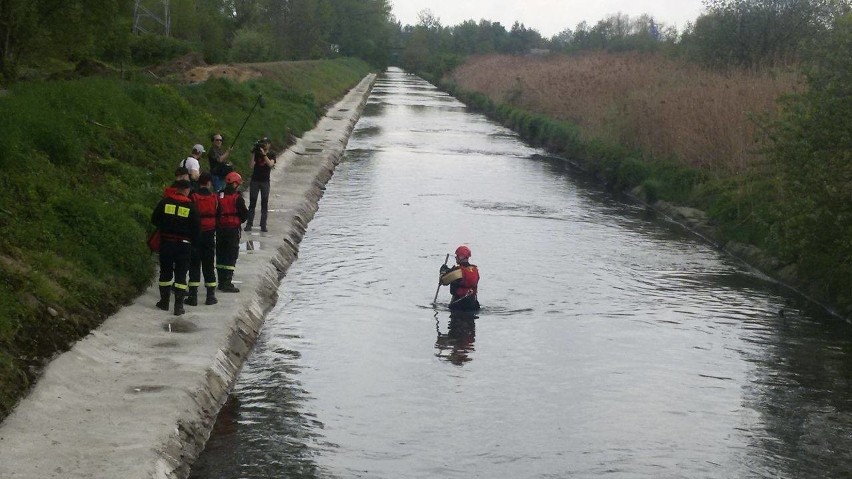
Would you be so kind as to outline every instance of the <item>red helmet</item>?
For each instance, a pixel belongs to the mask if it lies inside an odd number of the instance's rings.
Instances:
[[[234,171],[232,171],[225,176],[225,181],[228,185],[233,183],[237,185],[241,185],[242,181],[240,174]]]
[[[469,247],[462,245],[457,248],[455,252],[455,255],[458,259],[463,260],[469,259],[471,256],[471,251]]]

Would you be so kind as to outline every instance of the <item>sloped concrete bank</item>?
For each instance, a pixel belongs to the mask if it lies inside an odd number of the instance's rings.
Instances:
[[[828,297],[821,288],[821,282],[817,279],[803,277],[796,264],[785,263],[756,246],[735,241],[722,241],[716,227],[704,211],[693,208],[675,205],[664,201],[649,203],[642,198],[642,193],[635,189],[631,196],[667,219],[680,225],[731,256],[737,259],[757,273],[818,305],[831,314],[846,321],[852,321],[852,306],[842,304],[839,298]]]
[[[242,292],[234,294],[218,293],[219,305],[187,307],[187,314],[177,317],[154,308],[159,296],[155,283],[137,300],[108,319],[103,325],[49,364],[39,382],[0,427],[0,479],[85,478],[183,478],[203,448],[219,410],[257,338],[268,310],[276,303],[279,284],[297,255],[299,244],[338,162],[369,94],[376,75],[369,75],[336,104],[312,131],[279,156],[278,166],[273,170],[268,233],[243,233],[244,249],[240,254],[234,279]]]
[[[651,201],[639,186],[631,190],[617,192],[628,197],[669,221],[677,224],[716,248],[735,258],[758,275],[779,285],[819,306],[831,315],[852,323],[852,304],[844,303],[843,298],[830,297],[821,289],[822,282],[817,278],[807,278],[801,274],[796,264],[785,263],[756,246],[731,240],[727,241],[723,240],[718,228],[704,210],[678,205],[661,200]],[[609,187],[610,182],[604,175],[591,172],[582,162],[566,158],[556,153],[552,153],[558,158],[578,171],[596,178],[600,183]]]

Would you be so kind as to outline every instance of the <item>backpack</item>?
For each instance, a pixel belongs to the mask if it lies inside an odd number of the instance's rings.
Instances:
[[[155,229],[148,237],[146,243],[149,249],[153,253],[159,253],[160,247],[161,235],[159,229]]]

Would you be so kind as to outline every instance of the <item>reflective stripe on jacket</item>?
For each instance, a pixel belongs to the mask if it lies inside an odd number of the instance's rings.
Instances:
[[[157,206],[152,214],[152,222],[160,231],[162,241],[184,241],[191,242],[196,240],[200,230],[199,217],[191,199],[179,193],[173,188],[167,188],[164,193],[164,197]]]

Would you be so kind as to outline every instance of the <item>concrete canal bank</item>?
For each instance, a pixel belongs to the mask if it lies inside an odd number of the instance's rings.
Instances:
[[[204,444],[218,412],[259,334],[266,312],[275,304],[279,283],[294,260],[307,225],[316,213],[326,182],[331,178],[376,77],[371,74],[328,111],[316,127],[280,156],[273,174],[268,233],[244,233],[243,245],[234,279],[241,292],[237,294],[218,293],[219,305],[188,307],[185,316],[177,317],[153,307],[158,298],[156,282],[131,305],[124,308],[48,366],[37,385],[0,426],[0,479],[33,478],[184,478]]]

